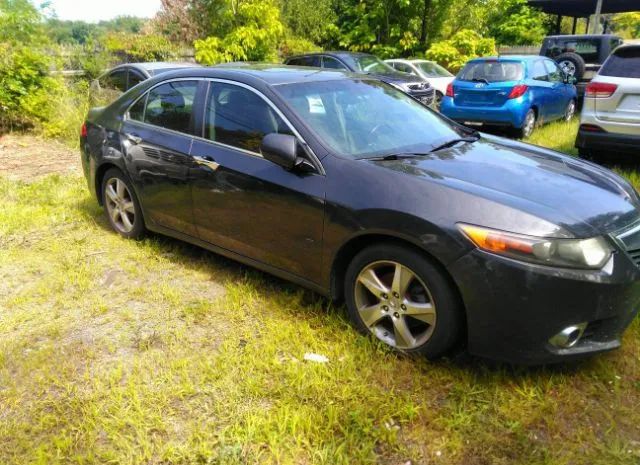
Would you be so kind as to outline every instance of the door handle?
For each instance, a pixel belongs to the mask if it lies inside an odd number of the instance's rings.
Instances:
[[[193,158],[194,160],[198,165],[206,167],[214,171],[218,169],[220,165],[216,162],[214,158],[210,156],[195,156],[194,154]]]
[[[124,135],[127,140],[136,145],[140,144],[142,142],[142,138],[134,134],[126,133]]]

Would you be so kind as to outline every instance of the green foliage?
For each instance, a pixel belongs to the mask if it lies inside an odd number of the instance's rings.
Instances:
[[[176,46],[170,42],[167,38],[157,34],[145,35],[141,35],[122,33],[113,33],[106,36],[104,42],[105,49],[122,60],[131,62],[166,61],[175,57],[178,53]]]
[[[247,61],[277,61],[277,52],[280,41],[284,35],[284,27],[280,19],[280,10],[270,1],[262,1],[254,0],[241,3],[235,11],[226,13],[233,15],[233,20],[236,24],[235,28],[223,37],[212,36],[194,42],[197,61],[208,65],[217,63],[242,60]]]
[[[52,41],[59,44],[86,44],[93,40],[100,38],[109,33],[118,32],[132,34],[137,34],[141,33],[146,20],[140,18],[128,16],[120,16],[108,21],[101,21],[97,23],[88,23],[84,21],[78,21],[60,20],[53,18],[47,20],[44,26],[45,31]]]
[[[503,9],[498,10],[494,13],[489,15],[489,34],[495,38],[498,43],[508,45],[540,44],[546,33],[542,13],[527,6],[526,0],[507,0],[503,2]]]
[[[494,38],[483,38],[477,32],[467,29],[463,29],[454,35],[451,39],[433,44],[425,54],[426,58],[437,62],[446,68],[453,72],[458,71],[469,59],[480,56],[488,56],[496,53],[496,46]]]
[[[280,44],[279,49],[280,56],[283,58],[307,52],[321,51],[321,48],[309,40],[303,38],[287,35]]]
[[[40,12],[27,0],[0,0],[0,42],[7,42],[15,44],[24,44],[34,42],[41,35]]]
[[[611,25],[613,32],[620,35],[626,39],[635,39],[640,38],[640,12],[631,12],[627,13],[623,13],[612,16]]]
[[[322,43],[327,37],[328,27],[332,25],[337,18],[336,14],[332,7],[332,0],[279,0],[279,4],[281,11],[282,21],[293,35],[306,39],[311,43]]]

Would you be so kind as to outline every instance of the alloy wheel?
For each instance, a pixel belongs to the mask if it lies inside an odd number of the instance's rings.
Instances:
[[[409,268],[397,262],[384,260],[372,263],[363,268],[357,278],[355,288],[355,303],[361,320],[376,337],[387,344],[400,349],[413,349],[424,345],[432,335],[436,324],[436,307],[430,291],[423,281]]]
[[[526,139],[528,137],[532,134],[535,127],[535,114],[533,111],[529,111],[526,116],[525,119],[523,126],[523,135]]]
[[[574,63],[568,60],[564,60],[559,63],[558,64],[561,70],[566,74],[570,76],[574,76],[576,72],[576,67]]]
[[[105,185],[105,200],[109,216],[115,228],[124,234],[129,233],[133,230],[136,217],[135,206],[132,195],[125,183],[121,179],[115,178],[110,178]]]

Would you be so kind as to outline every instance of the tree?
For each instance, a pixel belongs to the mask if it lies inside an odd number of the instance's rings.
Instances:
[[[224,23],[233,25],[230,31],[222,37],[214,35],[202,40],[196,40],[194,44],[196,51],[196,58],[199,62],[207,64],[242,60],[253,61],[277,61],[277,52],[279,44],[284,35],[284,27],[280,19],[280,11],[271,0],[232,0],[230,9],[226,10],[221,18]]]

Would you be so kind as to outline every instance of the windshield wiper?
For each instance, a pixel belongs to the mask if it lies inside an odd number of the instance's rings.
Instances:
[[[430,153],[426,153],[414,152],[416,153],[408,152],[399,152],[397,153],[393,153],[385,155],[378,156],[372,157],[364,157],[360,159],[364,160],[387,161],[414,158],[424,156],[428,156]]]
[[[470,80],[473,82],[482,82],[488,85],[489,84],[490,84],[488,80],[484,78],[474,78]]]
[[[450,140],[442,144],[437,146],[431,150],[431,153],[451,147],[459,143],[464,142],[472,143],[477,141],[481,137],[477,136],[475,137],[463,137]]]

